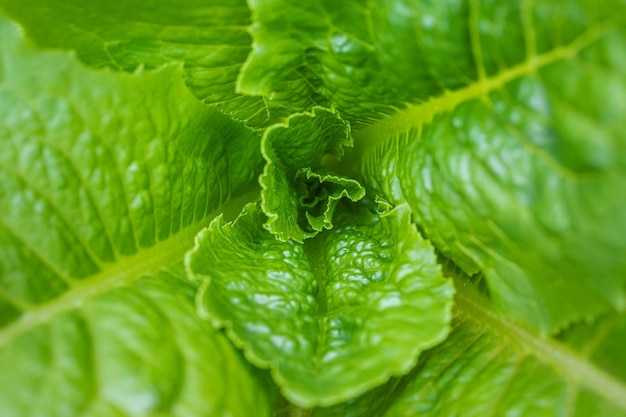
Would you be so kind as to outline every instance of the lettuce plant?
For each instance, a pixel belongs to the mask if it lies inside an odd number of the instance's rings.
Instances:
[[[0,415],[21,417],[382,416],[626,416],[626,3],[622,0],[524,0],[504,2],[481,0],[178,0],[86,2],[82,0],[0,0]]]

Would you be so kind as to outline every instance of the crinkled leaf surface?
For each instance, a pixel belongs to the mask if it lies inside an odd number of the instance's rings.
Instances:
[[[266,163],[259,181],[263,189],[261,195],[263,212],[269,217],[265,227],[281,240],[291,239],[301,242],[306,238],[315,236],[318,232],[332,228],[332,216],[339,199],[346,197],[352,201],[357,201],[364,197],[366,191],[357,181],[327,172],[322,166],[323,158],[333,157],[339,160],[343,155],[345,146],[352,146],[352,139],[349,125],[333,110],[316,107],[310,112],[293,114],[285,123],[273,125],[265,131],[262,141],[262,153]]]
[[[250,13],[244,0],[162,0],[148,3],[136,0],[91,1],[73,0],[0,0],[0,7],[21,23],[40,46],[75,50],[80,59],[91,66],[133,71],[138,67],[155,68],[171,62],[184,62],[186,84],[196,97],[209,104],[214,104],[237,119],[246,121],[254,127],[266,122],[271,101],[258,97],[249,97],[237,94],[235,85],[241,66],[250,52],[251,39],[246,27],[250,22]],[[296,87],[292,82],[285,86],[286,91]]]
[[[309,225],[316,233],[333,228],[332,220],[334,212],[341,198],[346,197],[354,203],[365,196],[365,189],[355,180],[322,170],[315,172],[308,168],[297,171],[296,178],[299,185],[304,187],[299,202],[304,209],[306,218]]]
[[[195,315],[193,304],[194,288],[183,282],[182,270],[145,275],[132,283],[88,299],[68,310],[57,314],[40,325],[9,340],[1,333],[3,345],[0,349],[0,407],[5,416],[86,416],[117,417],[140,416],[249,416],[250,410],[255,410],[255,415],[269,416],[272,404],[270,394],[263,389],[268,382],[255,372],[224,335],[211,331],[210,326]]]
[[[248,415],[249,406],[268,414],[268,399],[252,372],[220,335],[195,318],[190,286],[181,282],[179,272],[156,272],[181,261],[195,234],[233,194],[244,191],[255,179],[261,163],[258,137],[196,101],[182,83],[179,68],[166,68],[153,73],[126,74],[85,70],[68,54],[40,52],[26,45],[10,22],[0,22],[0,296],[0,408],[3,414],[14,416],[171,416]],[[226,140],[238,146],[236,156],[226,147]],[[231,383],[246,389],[234,397]]]
[[[556,43],[571,35],[568,31],[586,25],[578,10],[567,10],[569,0],[558,2],[509,2],[505,4],[483,1],[419,1],[401,0],[369,2],[361,0],[334,1],[330,0],[249,0],[254,19],[250,30],[254,39],[252,52],[245,64],[239,82],[241,90],[253,94],[270,94],[281,89],[282,80],[298,74],[314,86],[316,92],[333,103],[354,126],[359,128],[394,112],[410,103],[419,103],[449,91],[468,86],[480,79],[498,73],[500,68],[517,64],[524,60],[525,53],[523,20],[532,16],[534,6],[540,21],[536,29],[539,34],[554,25],[553,17],[568,13],[574,16],[572,28],[560,26],[552,34]],[[506,44],[505,48],[493,48],[494,44]]]
[[[395,19],[386,12],[397,4],[399,10],[407,9],[399,2],[381,2],[313,0],[304,2],[293,0],[250,0],[249,4],[254,16],[251,30],[254,40],[252,52],[244,66],[239,81],[239,88],[245,93],[267,95],[281,93],[283,80],[287,78],[304,78],[315,92],[337,106],[351,123],[359,124],[380,117],[380,113],[391,113],[393,105],[403,103],[407,97],[411,97],[411,89],[422,83],[409,83],[389,76],[404,68],[395,67],[397,61],[390,57],[387,66],[394,69],[385,74],[378,56],[397,49],[397,45],[390,46],[394,40],[381,38],[402,29],[394,22],[383,22],[385,18]],[[415,66],[410,73],[413,80],[420,67]],[[394,25],[394,32],[386,33],[390,23]],[[410,17],[406,16],[405,26],[409,24]],[[406,47],[403,51],[411,51],[410,44]],[[395,88],[390,88],[390,83],[395,83]]]
[[[393,380],[346,403],[331,407],[308,410],[312,417],[394,417],[418,415],[441,416],[460,415],[474,417],[509,416],[612,416],[617,417],[626,415],[626,358],[623,354],[623,342],[626,338],[626,314],[611,313],[592,324],[580,324],[552,339],[541,336],[532,330],[503,318],[490,307],[488,300],[471,285],[457,282],[456,300],[452,331],[445,342],[423,353],[417,366],[407,375]]]
[[[225,326],[231,339],[244,349],[248,358],[257,365],[272,368],[274,378],[287,398],[301,406],[328,405],[346,400],[387,380],[390,376],[403,374],[411,369],[421,351],[441,341],[447,334],[453,290],[451,282],[443,278],[431,246],[421,238],[410,222],[410,212],[405,205],[379,216],[368,212],[347,212],[337,217],[335,228],[301,244],[290,241],[279,241],[262,227],[264,216],[256,206],[250,204],[235,222],[224,225],[219,218],[198,235],[196,246],[188,255],[187,266],[197,279],[205,281],[198,297],[200,312],[219,326]]]
[[[366,184],[373,184],[392,201],[409,201],[417,221],[436,247],[469,272],[484,271],[497,309],[546,333],[562,328],[573,320],[587,318],[614,308],[623,309],[626,304],[624,289],[626,282],[626,216],[623,209],[626,201],[623,185],[626,180],[626,137],[623,127],[623,116],[626,112],[626,58],[625,5],[582,2],[565,2],[552,10],[552,2],[522,3],[522,10],[506,10],[516,6],[499,4],[493,8],[519,19],[519,46],[511,41],[518,38],[490,38],[480,28],[491,28],[497,18],[486,4],[475,12],[476,23],[466,34],[475,44],[465,52],[474,58],[480,77],[467,85],[409,107],[355,134]],[[520,59],[511,61],[502,58],[517,50]],[[553,32],[544,32],[547,24],[555,25]]]
[[[424,413],[431,415],[498,416],[502,415],[545,416],[626,416],[626,385],[623,343],[626,338],[626,315],[613,314],[600,320],[595,325],[574,328],[571,332],[585,335],[584,343],[577,345],[569,340],[570,334],[564,335],[565,343],[544,338],[497,316],[488,306],[488,302],[465,289],[459,289],[457,315],[452,333],[445,343],[427,353],[389,409],[382,415],[386,417],[413,415]]]

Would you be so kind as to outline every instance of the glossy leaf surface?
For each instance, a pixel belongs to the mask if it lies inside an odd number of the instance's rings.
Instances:
[[[245,415],[252,405],[266,416],[272,403],[263,383],[222,335],[215,333],[193,314],[193,289],[179,272],[158,272],[180,262],[199,228],[235,193],[243,192],[254,180],[261,162],[258,137],[194,100],[180,80],[179,68],[169,67],[150,74],[127,75],[84,70],[69,54],[38,51],[25,43],[12,24],[2,21],[0,28],[0,210],[0,411],[10,416],[135,416],[158,415],[184,416]],[[240,150],[236,159],[220,140],[230,136]],[[243,395],[232,396],[233,386],[245,387]]]
[[[356,134],[361,140],[361,169],[369,182],[394,202],[409,201],[417,221],[436,247],[469,272],[484,271],[497,309],[548,334],[574,321],[625,307],[626,261],[622,254],[626,251],[624,206],[626,195],[623,191],[626,139],[621,121],[626,111],[626,83],[622,76],[626,60],[621,52],[626,45],[623,15],[584,3],[568,4],[567,9],[587,17],[587,26],[576,27],[564,14],[562,26],[572,29],[566,33],[557,32],[547,39],[539,38],[544,4],[536,3],[524,28],[526,51],[521,62],[510,66],[502,64],[491,76],[486,69],[482,78],[466,86],[426,100]],[[480,40],[484,54],[509,48],[505,39]],[[486,26],[491,15],[479,13],[477,19]],[[490,68],[484,61],[479,67]]]
[[[337,218],[335,228],[301,244],[292,241],[282,242],[261,227],[265,217],[257,207],[250,204],[235,222],[224,225],[219,218],[206,230],[199,234],[194,250],[188,254],[187,266],[196,278],[205,282],[198,296],[200,312],[217,326],[224,326],[232,340],[245,351],[248,359],[259,366],[272,368],[275,380],[289,399],[301,406],[328,405],[342,401],[386,381],[390,376],[403,374],[412,368],[420,351],[441,341],[447,333],[453,287],[442,275],[430,245],[421,239],[409,220],[409,211],[405,205],[380,216],[366,212],[354,212]]]
[[[625,356],[621,353],[626,332],[626,315],[612,314],[603,317],[593,324],[583,324],[575,326],[555,338],[546,338],[532,330],[501,317],[490,307],[489,302],[473,285],[461,284],[462,275],[445,269],[446,273],[457,277],[457,290],[452,332],[445,342],[423,353],[416,367],[408,375],[395,379],[346,403],[331,407],[306,410],[312,417],[366,417],[370,416],[397,417],[411,415],[444,416],[456,415],[479,416],[525,415],[540,416],[626,416]]]

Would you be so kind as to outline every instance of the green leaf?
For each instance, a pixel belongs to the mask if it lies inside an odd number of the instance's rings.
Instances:
[[[195,317],[190,285],[180,282],[180,274],[156,272],[180,262],[196,234],[231,197],[252,187],[261,167],[258,136],[198,102],[183,85],[178,67],[167,67],[155,72],[130,74],[86,70],[68,54],[40,52],[25,43],[11,22],[0,21],[0,261],[0,409],[10,416],[171,416],[247,415],[250,406],[267,415],[268,399],[252,372],[219,334],[214,333]],[[228,396],[230,383],[246,387],[246,396]]]
[[[173,62],[184,63],[186,84],[195,96],[208,104],[213,104],[236,119],[245,121],[252,126],[258,126],[266,122],[271,101],[258,97],[247,97],[237,93],[235,84],[241,67],[249,53],[251,40],[246,28],[250,22],[250,13],[244,0],[161,0],[148,4],[138,0],[117,0],[102,2],[86,2],[78,0],[0,0],[0,7],[24,26],[28,35],[44,47],[75,50],[79,59],[91,66],[104,67],[131,72],[139,68],[154,69]]]
[[[384,6],[372,4],[369,10],[363,1],[337,1],[316,0],[301,2],[290,0],[250,0],[249,4],[253,14],[253,21],[250,30],[254,40],[251,53],[242,70],[238,83],[239,90],[247,94],[268,96],[285,94],[284,87],[286,79],[304,79],[314,92],[313,98],[319,103],[325,100],[338,107],[351,123],[357,123],[367,117],[378,118],[377,112],[393,112],[392,104],[380,99],[384,96],[394,97],[397,92],[384,90],[388,76],[381,76],[380,65],[376,62],[377,46],[370,30],[376,30],[370,19],[383,11]],[[402,94],[395,102],[399,104],[406,95]],[[410,86],[405,83],[403,90]]]
[[[544,332],[555,332],[573,321],[593,317],[604,312],[626,307],[626,238],[626,225],[624,184],[626,180],[626,137],[623,127],[623,116],[626,112],[626,81],[621,75],[626,69],[626,38],[624,13],[614,12],[604,3],[597,11],[595,2],[568,2],[564,11],[554,11],[549,4],[540,2],[511,14],[520,20],[526,48],[522,62],[488,71],[493,55],[513,48],[508,39],[485,38],[482,32],[469,31],[468,35],[480,42],[480,80],[415,105],[354,134],[365,184],[371,185],[395,203],[408,201],[414,211],[415,219],[435,246],[469,272],[484,271],[497,309]],[[479,28],[495,24],[493,11],[482,4],[475,17]],[[551,37],[538,37],[550,21],[559,28]],[[497,9],[507,13],[508,6],[498,5]]]
[[[262,153],[266,163],[263,173],[259,180],[263,190],[261,194],[263,211],[268,217],[265,227],[281,240],[293,239],[299,242],[314,236],[321,231],[332,228],[332,216],[339,199],[346,197],[355,202],[364,197],[366,191],[357,181],[327,172],[321,165],[325,157],[339,159],[343,156],[345,146],[352,146],[352,139],[349,126],[337,113],[331,110],[315,107],[311,112],[294,114],[283,124],[275,124],[266,130],[261,143]]]
[[[198,235],[195,249],[188,254],[187,267],[196,278],[204,282],[198,297],[200,313],[213,321],[214,325],[226,327],[228,336],[245,351],[247,359],[259,366],[272,368],[274,378],[287,398],[300,406],[329,405],[346,400],[411,369],[421,351],[438,343],[447,335],[453,291],[452,283],[443,278],[430,245],[421,238],[410,222],[410,213],[405,205],[378,216],[364,211],[351,213],[347,210],[337,217],[335,228],[301,244],[292,241],[282,242],[261,227],[265,217],[257,207],[249,205],[234,223],[224,225],[220,217]]]
[[[457,300],[458,309],[450,337],[441,345],[426,354],[390,407],[382,416],[390,417],[422,414],[435,415],[492,416],[511,415],[554,416],[556,411],[563,416],[626,416],[626,380],[622,341],[626,339],[626,314],[613,314],[600,320],[595,324],[573,329],[572,333],[585,335],[585,341],[578,346],[568,341],[570,334],[563,336],[567,343],[547,339],[495,315],[486,302],[471,291],[459,289]]]
[[[248,417],[252,408],[258,416],[270,416],[272,395],[261,388],[268,384],[241,356],[224,335],[212,331],[209,326],[195,315],[193,304],[194,289],[182,281],[180,271],[166,271],[143,277],[133,283],[86,300],[72,309],[58,314],[39,326],[4,343],[0,351],[0,406],[6,416],[186,416],[190,417],[227,415]]]

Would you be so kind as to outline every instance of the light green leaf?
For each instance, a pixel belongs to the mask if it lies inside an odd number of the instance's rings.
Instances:
[[[272,395],[262,388],[268,384],[245,360],[223,334],[217,333],[195,315],[193,304],[194,289],[182,281],[180,272],[168,271],[145,276],[131,284],[88,299],[70,310],[60,313],[30,331],[5,342],[0,351],[0,407],[6,416],[97,416],[101,417],[120,416],[249,416],[252,409],[257,416],[270,416]]]
[[[471,291],[459,288],[457,299],[457,311],[453,330],[446,342],[426,354],[390,407],[382,416],[389,417],[423,414],[437,416],[460,415],[471,417],[511,415],[580,417],[605,416],[626,416],[626,377],[622,341],[626,339],[626,315],[611,315],[584,329],[574,328],[573,333],[583,332],[586,338],[582,347],[547,339],[497,316],[488,306],[487,300],[481,298]]]
[[[265,217],[257,207],[249,205],[234,223],[224,225],[219,218],[198,235],[195,249],[188,254],[187,267],[196,279],[205,281],[198,295],[200,313],[218,326],[224,326],[232,340],[243,349],[248,359],[259,366],[272,368],[274,378],[287,398],[299,406],[329,405],[346,400],[411,369],[421,351],[438,343],[447,335],[453,287],[442,275],[430,245],[422,239],[410,222],[410,213],[405,205],[379,216],[363,211],[342,211],[343,215],[337,216],[334,229],[299,244],[292,241],[282,242],[261,227]]]
[[[583,323],[573,326],[565,331],[558,335],[558,341],[565,343],[577,352],[581,352],[583,356],[603,370],[603,371],[612,375],[626,386],[626,355],[623,354],[623,345],[622,341],[626,339],[626,314],[621,313],[617,314],[609,314],[601,317],[597,322]]]
[[[345,197],[349,198],[352,202],[356,202],[365,196],[365,190],[357,181],[331,173],[319,173],[313,172],[309,167],[296,172],[296,180],[299,185],[305,185],[300,198],[300,203],[306,210],[305,215],[309,224],[314,231],[319,232],[333,228],[332,220],[333,214],[337,205],[341,198]]]
[[[266,165],[259,181],[263,189],[261,194],[263,211],[268,217],[265,227],[281,240],[291,239],[301,242],[323,230],[332,228],[332,216],[339,199],[346,197],[354,202],[364,197],[365,191],[357,181],[327,172],[322,166],[323,158],[333,157],[339,160],[343,155],[345,146],[352,146],[352,139],[349,126],[337,113],[331,110],[315,107],[311,112],[294,114],[283,124],[276,124],[267,129],[263,137],[261,146]]]
[[[0,7],[24,26],[27,33],[43,47],[75,50],[79,58],[90,66],[103,67],[132,72],[139,68],[154,69],[173,62],[184,63],[186,84],[195,96],[208,104],[215,104],[223,111],[253,126],[259,126],[268,120],[268,106],[272,107],[272,101],[257,97],[247,97],[236,93],[235,84],[240,68],[250,51],[251,38],[246,28],[250,22],[250,13],[244,0],[161,0],[148,4],[144,1],[134,0],[115,0],[106,2],[73,0],[0,0]],[[292,81],[284,87],[296,88]]]
[[[86,70],[68,54],[41,52],[27,45],[10,22],[1,21],[0,30],[0,294],[0,410],[10,416],[212,416],[217,414],[248,415],[246,404],[267,414],[268,401],[247,367],[220,337],[195,318],[189,287],[158,271],[180,262],[196,234],[232,196],[252,187],[262,165],[258,137],[242,126],[209,109],[191,96],[182,82],[179,68],[169,67],[150,73],[128,74]],[[250,395],[243,398],[227,397],[221,387],[229,384],[244,384]]]
[[[505,15],[518,18],[526,50],[522,61],[512,66],[504,62],[492,72],[493,60],[513,47],[508,38],[485,38],[483,31],[469,30],[474,52],[480,52],[479,80],[407,108],[355,134],[365,184],[372,186],[395,203],[406,201],[411,205],[417,222],[437,248],[469,272],[484,271],[497,309],[546,333],[558,330],[575,320],[592,317],[606,311],[626,308],[626,214],[626,194],[622,191],[626,178],[626,135],[622,125],[626,109],[626,56],[625,7],[581,1],[564,3],[562,12],[546,2],[524,3],[519,11],[508,5],[492,6]],[[495,24],[493,10],[481,3],[476,15],[468,14],[480,28]],[[547,37],[542,31],[551,21],[557,29]]]

